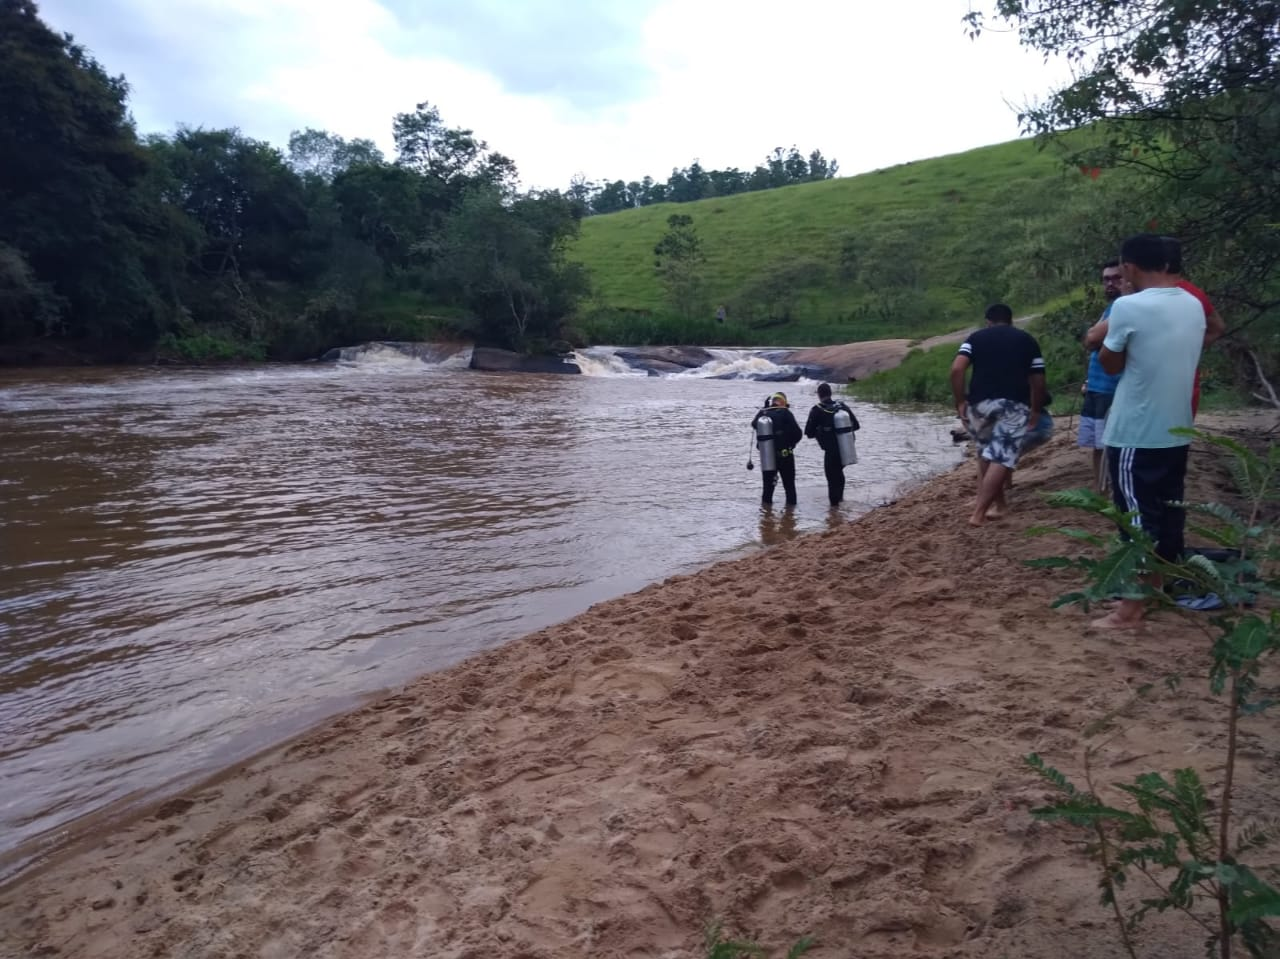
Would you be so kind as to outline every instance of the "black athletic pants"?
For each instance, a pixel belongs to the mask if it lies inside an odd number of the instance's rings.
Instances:
[[[845,485],[845,476],[840,453],[838,448],[824,450],[824,471],[827,482],[829,498],[831,505],[836,505],[843,501]]]
[[[788,450],[779,452],[778,463],[779,469],[775,471],[766,471],[762,472],[763,486],[762,505],[771,505],[777,481],[781,476],[787,505],[795,505],[797,501],[795,463],[793,451]]]
[[[1140,527],[1155,541],[1157,554],[1171,562],[1179,562],[1184,546],[1185,510],[1169,506],[1170,502],[1182,502],[1185,494],[1185,480],[1189,445],[1167,448],[1130,448],[1106,447],[1114,501],[1125,512],[1138,510]]]

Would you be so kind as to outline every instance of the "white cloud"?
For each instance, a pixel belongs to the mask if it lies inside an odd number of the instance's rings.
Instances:
[[[447,123],[469,127],[518,163],[525,185],[560,187],[578,170],[595,179],[663,177],[697,157],[708,167],[752,167],[774,146],[822,149],[846,174],[1013,138],[1019,133],[1013,111],[1004,103],[1036,96],[1064,78],[1065,70],[1019,48],[1013,35],[988,34],[971,43],[960,24],[968,0],[918,0],[896,5],[817,0],[789,9],[756,0],[664,0],[646,14],[636,7],[627,58],[646,67],[639,95],[605,106],[574,94],[534,95],[513,90],[489,69],[406,43],[405,25],[386,3],[375,0],[122,0],[89,8],[87,0],[46,0],[42,12],[56,27],[75,31],[112,72],[125,72],[133,85],[134,110],[144,130],[176,124],[239,125],[246,133],[284,145],[290,130],[310,126],[375,140],[390,152],[391,117],[424,99],[438,105]]]

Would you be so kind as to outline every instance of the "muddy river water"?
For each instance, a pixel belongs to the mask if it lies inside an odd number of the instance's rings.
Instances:
[[[385,689],[654,581],[851,519],[958,460],[945,414],[896,413],[858,404],[860,464],[849,468],[848,502],[834,512],[826,504],[819,449],[807,440],[798,451],[801,505],[793,511],[759,509],[759,471],[746,471],[752,412],[775,385],[700,377],[494,375],[401,360],[344,365],[202,370],[9,371],[0,377],[0,876],[81,816],[226,765]],[[813,384],[785,384],[801,421],[813,399]]]

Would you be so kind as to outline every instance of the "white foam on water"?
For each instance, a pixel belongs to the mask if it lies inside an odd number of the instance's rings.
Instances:
[[[713,359],[699,367],[677,375],[704,378],[720,377],[751,380],[793,373],[793,367],[779,365],[754,351],[723,349],[713,349],[707,351],[712,354]]]
[[[473,351],[470,346],[451,344],[371,342],[360,346],[343,348],[340,353],[339,364],[346,367],[353,367],[363,372],[417,372],[424,368],[453,370],[469,368]]]
[[[716,378],[749,380],[776,379],[795,373],[795,367],[777,364],[765,354],[772,351],[720,348],[707,349],[713,358],[700,366],[675,372],[649,373],[646,369],[633,367],[617,353],[618,347],[597,346],[575,351],[571,360],[578,365],[583,375],[595,377],[643,377],[652,375],[664,378]]]
[[[631,367],[622,357],[618,356],[614,347],[602,347],[598,346],[574,351],[570,361],[579,366],[582,375],[596,377],[648,377],[647,371]]]

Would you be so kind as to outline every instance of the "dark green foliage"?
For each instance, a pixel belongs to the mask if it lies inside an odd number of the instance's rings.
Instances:
[[[125,108],[127,88],[123,78],[109,76],[81,47],[45,27],[30,0],[0,0],[0,185],[0,244],[8,249],[0,281],[7,293],[0,317],[0,333],[11,338],[46,334],[100,342],[119,340],[144,341],[158,334],[168,308],[150,268],[167,242],[165,218],[145,189],[149,165],[147,153],[138,143]]]
[[[838,161],[825,159],[820,149],[813,150],[807,158],[793,145],[788,151],[778,146],[750,174],[736,168],[707,170],[696,160],[687,167],[674,169],[664,185],[647,176],[641,182],[607,181],[597,183],[575,176],[568,191],[578,202],[584,216],[613,213],[632,208],[666,202],[682,203],[835,178],[838,172]]]
[[[682,214],[671,214],[667,220],[667,229],[654,248],[654,269],[666,293],[669,305],[685,320],[691,320],[706,311],[704,288],[704,270],[706,259],[697,231],[690,216]]]
[[[557,193],[530,194],[507,205],[494,186],[483,185],[466,194],[455,209],[442,221],[440,234],[427,251],[442,292],[468,307],[475,319],[471,332],[482,340],[522,349],[556,339],[562,322],[588,288],[585,272],[579,265],[566,263],[563,252],[565,241],[576,234],[579,215],[574,203]]]
[[[1227,959],[1237,941],[1254,957],[1273,956],[1280,940],[1265,919],[1280,916],[1280,892],[1239,856],[1262,849],[1280,833],[1277,822],[1250,822],[1233,832],[1232,792],[1239,722],[1274,705],[1255,696],[1263,662],[1280,649],[1280,611],[1256,612],[1250,608],[1257,594],[1280,595],[1275,531],[1260,519],[1264,506],[1280,497],[1280,452],[1272,445],[1262,454],[1231,438],[1184,430],[1186,434],[1226,453],[1249,510],[1247,517],[1221,503],[1186,506],[1207,521],[1195,528],[1203,536],[1235,552],[1237,557],[1221,563],[1196,554],[1174,564],[1158,556],[1151,540],[1134,525],[1134,514],[1123,513],[1091,490],[1069,490],[1046,497],[1052,505],[1080,509],[1111,521],[1124,536],[1105,537],[1080,529],[1033,528],[1030,535],[1058,534],[1100,551],[1101,555],[1054,556],[1028,562],[1035,567],[1078,570],[1085,577],[1085,589],[1060,596],[1055,605],[1078,602],[1085,605],[1109,597],[1132,597],[1172,605],[1168,590],[1154,588],[1142,574],[1160,573],[1168,584],[1180,584],[1198,593],[1215,592],[1230,605],[1212,620],[1215,637],[1210,651],[1209,684],[1213,694],[1225,697],[1228,731],[1221,796],[1213,803],[1195,769],[1177,769],[1170,775],[1142,773],[1129,783],[1115,785],[1130,801],[1125,809],[1101,801],[1090,775],[1090,762],[1101,746],[1091,746],[1085,751],[1085,788],[1080,788],[1036,754],[1027,758],[1028,765],[1063,795],[1059,801],[1033,812],[1040,818],[1063,821],[1086,828],[1094,835],[1088,849],[1101,865],[1102,902],[1113,910],[1127,952],[1138,955],[1129,931],[1150,911],[1179,910],[1205,929],[1209,951]],[[1144,876],[1156,894],[1128,906],[1119,896],[1134,874]],[[1085,730],[1086,738],[1111,729],[1121,709]],[[1216,918],[1208,918],[1204,903],[1216,907]],[[1166,685],[1176,690],[1177,677],[1168,677]],[[1144,699],[1151,687],[1142,688],[1137,696]]]
[[[1047,56],[1065,56],[1073,63],[1072,81],[1021,110],[1023,128],[1060,152],[1066,164],[1108,183],[1125,171],[1141,175],[1147,215],[1129,220],[1128,234],[1145,228],[1175,235],[1184,240],[1191,277],[1214,296],[1232,334],[1223,348],[1253,387],[1259,385],[1250,350],[1257,354],[1265,371],[1280,366],[1280,283],[1275,272],[1280,262],[1280,181],[1280,96],[1280,4],[1273,0],[1125,0],[993,0],[994,13],[1017,30],[1023,43]],[[984,12],[975,9],[965,17],[975,37],[984,28]],[[1085,129],[1085,135],[1060,132]]]
[[[721,924],[717,922],[710,925],[705,932],[706,959],[750,959],[750,957],[763,957],[767,954],[757,943],[750,941],[740,941],[724,938]],[[806,936],[797,941],[786,953],[786,959],[798,959],[814,946],[814,938]]]
[[[397,161],[388,164],[374,144],[310,129],[291,136],[288,154],[236,131],[187,128],[140,142],[127,116],[125,81],[111,77],[74,42],[47,29],[28,0],[0,0],[0,212],[0,343],[43,337],[75,340],[90,353],[109,358],[160,356],[184,362],[310,357],[336,345],[389,336],[465,330],[491,344],[532,348],[552,340],[587,288],[583,268],[565,262],[564,242],[577,234],[578,217],[559,194],[516,195],[514,164],[465,129],[447,127],[429,102],[393,119]]]

